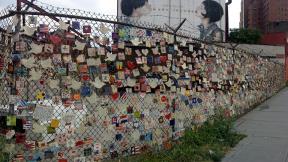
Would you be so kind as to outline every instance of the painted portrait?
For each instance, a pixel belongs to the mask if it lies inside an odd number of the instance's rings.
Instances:
[[[200,39],[209,42],[222,42],[223,40],[223,32],[221,28],[220,29],[216,23],[221,20],[223,15],[224,15],[224,11],[221,5],[217,2],[213,0],[204,0],[201,4],[201,5],[197,7],[196,11],[196,15],[201,19],[201,24],[197,27],[199,27],[200,35]]]
[[[120,3],[121,9],[122,14],[129,18],[131,20],[137,20],[143,16],[148,15],[151,11],[152,10],[151,6],[148,1],[149,0],[121,0],[121,5]]]
[[[150,23],[154,25],[163,26],[167,25],[175,28],[181,23],[183,19],[187,20],[184,24],[180,29],[183,33],[188,33],[204,41],[211,42],[223,42],[224,38],[224,34],[223,30],[225,25],[224,12],[223,6],[225,6],[225,0],[118,0],[118,15],[127,23],[141,22]]]

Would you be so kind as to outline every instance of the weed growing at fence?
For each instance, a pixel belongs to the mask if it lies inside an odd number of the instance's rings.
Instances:
[[[5,145],[6,141],[5,137],[1,136],[0,137],[0,162],[4,162],[9,161],[9,154],[4,152]]]
[[[213,117],[206,122],[200,127],[189,130],[186,131],[184,136],[178,142],[174,142],[174,147],[170,150],[163,151],[157,152],[150,152],[142,155],[129,157],[120,159],[117,159],[117,161],[142,162],[219,162],[229,150],[235,146],[239,141],[246,137],[246,135],[240,134],[233,130],[233,118],[228,118],[218,115]]]

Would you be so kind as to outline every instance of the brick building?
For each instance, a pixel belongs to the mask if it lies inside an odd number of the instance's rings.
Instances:
[[[285,61],[286,79],[288,82],[288,0],[241,0],[241,3],[240,28],[259,29],[262,33],[261,44],[272,45],[281,45],[285,46]]]
[[[258,29],[262,31],[263,33],[280,32],[287,32],[288,30],[288,0],[242,0],[241,18],[240,23],[240,27],[245,28]]]

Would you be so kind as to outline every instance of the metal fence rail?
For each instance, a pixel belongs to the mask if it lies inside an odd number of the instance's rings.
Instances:
[[[252,105],[263,101],[274,94],[285,85],[284,78],[284,66],[270,61],[257,56],[211,44],[206,43],[186,35],[177,34],[177,42],[172,41],[174,37],[167,29],[140,22],[129,24],[122,22],[122,18],[110,16],[102,16],[98,14],[74,9],[59,8],[36,1],[32,3],[25,0],[20,0],[21,10],[17,11],[15,6],[11,6],[0,13],[0,26],[3,30],[1,40],[1,58],[4,66],[0,70],[0,86],[1,130],[2,134],[7,136],[6,151],[11,154],[11,159],[40,160],[53,160],[66,159],[70,161],[95,161],[139,154],[151,150],[162,150],[174,140],[178,139],[186,129],[190,128],[194,125],[201,125],[209,116],[213,116],[218,108],[224,109],[227,115],[239,115],[250,109]],[[91,32],[83,32],[84,26],[91,26]],[[76,21],[80,29],[73,27]],[[64,47],[70,47],[69,52],[65,51]],[[21,26],[21,30],[17,31],[17,24]],[[34,28],[38,29],[30,33],[29,30]],[[52,40],[51,36],[59,37]]]

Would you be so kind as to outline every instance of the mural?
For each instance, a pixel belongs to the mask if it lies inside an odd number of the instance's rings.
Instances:
[[[147,22],[162,26],[166,24],[173,27],[177,26],[185,17],[187,21],[182,28],[182,32],[191,33],[196,37],[209,42],[214,41],[221,42],[225,39],[223,37],[224,25],[225,23],[223,6],[225,5],[225,0],[201,0],[203,1],[195,0],[160,0],[162,1],[154,0],[118,0],[118,16],[125,16],[125,22],[132,23],[136,21]]]

